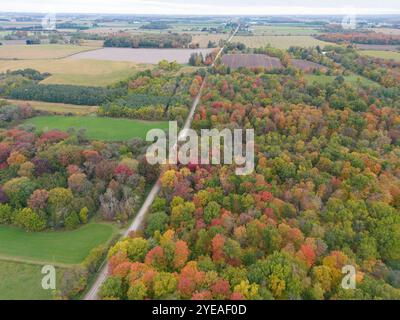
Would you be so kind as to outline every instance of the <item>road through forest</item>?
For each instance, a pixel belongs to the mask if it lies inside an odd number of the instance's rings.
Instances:
[[[124,233],[122,237],[123,238],[128,236],[130,232],[137,231],[142,225],[147,212],[148,212],[155,198],[159,192],[161,187],[159,179],[152,188],[148,194],[140,209],[131,224]],[[84,300],[96,300],[98,292],[103,282],[107,279],[108,271],[108,264],[106,261],[101,268],[99,272],[95,281],[90,289],[84,297]],[[203,89],[206,82],[207,74],[203,81],[199,91],[193,102],[188,116],[184,126],[180,132],[179,137],[183,132],[183,131],[190,128],[197,107],[201,99]],[[231,35],[227,41],[227,43],[231,42],[233,38],[239,30],[240,24]],[[224,47],[219,50],[219,51],[212,65],[213,67],[215,62],[219,58],[223,51]],[[177,148],[177,144],[175,144],[173,148]]]

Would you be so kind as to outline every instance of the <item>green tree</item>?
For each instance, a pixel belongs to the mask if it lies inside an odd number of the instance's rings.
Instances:
[[[15,224],[29,231],[41,231],[46,227],[46,223],[45,219],[29,208],[25,208],[18,211],[15,216]]]
[[[101,285],[99,292],[99,297],[103,299],[124,299],[125,295],[125,287],[121,278],[116,276],[112,276],[108,278],[107,278],[105,282]]]
[[[35,183],[30,180],[29,178],[25,177],[20,178],[15,178],[8,181],[4,184],[3,189],[9,199],[10,203],[13,207],[19,208],[27,206],[27,201],[35,189]]]
[[[147,294],[147,289],[144,283],[140,281],[136,281],[129,287],[127,295],[129,300],[142,300],[146,298]]]
[[[159,272],[153,279],[153,286],[154,294],[155,298],[159,299],[161,298],[165,298],[175,293],[177,285],[177,280],[175,276],[173,274],[164,272]]]
[[[169,220],[169,218],[167,214],[163,212],[157,212],[150,214],[148,218],[146,227],[145,232],[148,237],[149,237],[153,236],[155,231],[160,231],[160,233],[164,233],[166,230],[167,225]]]
[[[220,215],[220,206],[217,202],[213,201],[210,201],[204,210],[204,221],[208,224],[215,218],[219,217]]]
[[[0,224],[11,224],[13,221],[14,212],[9,204],[0,204]]]

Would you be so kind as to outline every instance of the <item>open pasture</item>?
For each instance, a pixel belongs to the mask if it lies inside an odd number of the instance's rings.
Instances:
[[[296,26],[276,25],[254,25],[256,26],[251,26],[250,28],[256,36],[257,35],[270,35],[274,36],[279,35],[289,35],[293,36],[300,35],[298,36],[312,35],[320,33],[318,29],[307,27]]]
[[[147,49],[117,48],[104,48],[97,50],[84,52],[74,55],[69,59],[92,59],[99,60],[122,61],[130,61],[138,63],[157,64],[160,60],[175,61],[179,63],[188,63],[191,54],[200,52],[205,55],[214,49]]]
[[[115,231],[113,226],[106,224],[98,224],[92,223],[72,231],[51,231],[35,233],[31,233],[24,230],[8,226],[0,226],[0,259],[5,260],[11,260],[28,262],[51,263],[56,265],[73,264],[78,264],[82,262],[93,248],[101,244],[109,242]]]
[[[387,51],[369,50],[362,50],[364,51],[359,51],[360,54],[373,57],[376,58],[387,59],[391,59],[396,61],[400,61],[400,52]]]
[[[19,106],[22,105],[27,105],[31,106],[34,110],[43,111],[58,114],[64,114],[85,115],[95,113],[97,112],[98,108],[97,106],[74,105],[70,104],[57,103],[37,101],[13,100],[9,99],[8,100],[11,104]]]
[[[42,45],[14,45],[0,46],[0,59],[7,60],[12,60],[17,59],[21,60],[50,59],[57,59],[65,57],[81,52],[89,50],[93,50],[93,47],[80,46],[72,45],[48,44],[49,45],[44,44]]]
[[[139,64],[132,62],[117,61],[83,60],[78,60],[67,58],[69,59],[43,60],[28,60],[0,61],[0,72],[4,72],[8,70],[14,70],[30,68],[43,72],[47,72],[52,75],[41,82],[45,84],[67,84],[76,85],[99,86],[105,86],[127,78],[134,75],[137,72],[150,67],[149,65]]]
[[[4,261],[0,260],[0,300],[51,300],[53,297],[52,290],[44,290],[41,285],[42,279],[44,275],[41,273],[42,265],[33,264],[8,261]],[[56,268],[56,279],[60,280],[62,271],[60,268]]]
[[[273,47],[281,49],[287,49],[292,46],[311,47],[319,46],[323,47],[331,44],[326,42],[318,40],[310,36],[235,36],[233,40],[235,42],[239,42],[244,43],[247,47],[254,48],[266,47],[269,43]]]
[[[86,133],[88,138],[92,139],[110,141],[120,141],[129,140],[137,137],[140,138],[145,138],[148,131],[154,128],[161,129],[168,129],[168,121],[146,121],[126,119],[113,118],[90,116],[40,116],[28,120],[24,123],[34,124],[37,130],[44,131],[54,129],[58,129],[62,131],[66,131],[70,128],[74,128],[78,129],[82,128],[86,129]]]

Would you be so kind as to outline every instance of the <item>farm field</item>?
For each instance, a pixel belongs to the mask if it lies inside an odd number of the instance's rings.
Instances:
[[[305,72],[309,72],[315,70],[327,71],[327,69],[325,66],[312,62],[306,60],[296,59],[291,59],[291,63],[293,67],[303,70]]]
[[[43,72],[47,72],[52,75],[41,82],[45,84],[67,84],[76,85],[105,86],[111,84],[134,75],[136,72],[148,69],[151,65],[139,64],[133,62],[113,61],[85,60],[78,60],[67,58],[66,59],[44,60],[28,60],[0,61],[0,72],[4,72],[8,70],[14,70],[30,68]]]
[[[400,35],[400,29],[390,28],[372,28],[368,30],[370,30],[378,33],[382,33],[392,35]]]
[[[18,45],[0,46],[0,59],[8,60],[19,59],[25,60],[48,59],[57,59],[65,57],[81,52],[95,49],[92,47],[69,45],[50,44],[48,45],[42,44],[44,45]]]
[[[400,52],[386,51],[367,50],[363,51],[360,51],[360,54],[369,56],[377,58],[388,59],[392,59],[396,61],[400,61]]]
[[[399,46],[397,45],[388,45],[370,44],[355,44],[356,48],[360,50],[368,50],[387,51],[398,51]]]
[[[161,121],[155,122],[125,119],[101,117],[89,116],[74,116],[70,117],[64,116],[40,116],[28,120],[25,122],[36,126],[37,130],[42,130],[44,131],[54,129],[65,131],[72,127],[79,129],[84,127],[88,138],[93,139],[109,141],[123,141],[135,138],[136,137],[145,138],[148,131],[154,128],[167,129],[168,125],[168,121]]]
[[[226,40],[229,36],[225,34],[196,34],[192,36],[192,44],[196,44],[197,43],[199,44],[201,48],[207,48],[209,41],[215,42],[218,46],[219,41],[222,40]]]
[[[256,36],[257,35],[294,35],[292,36],[299,35],[311,35],[321,33],[318,29],[306,27],[294,26],[281,26],[279,25],[275,26],[271,25],[259,26],[255,25],[257,26],[251,26],[250,28]]]
[[[52,290],[45,290],[41,287],[41,283],[43,276],[41,272],[42,266],[40,265],[0,260],[0,300],[50,300],[53,298],[52,294]],[[56,268],[57,275],[59,275],[61,275],[62,269]],[[57,276],[58,280],[61,276]]]
[[[240,67],[247,67],[252,68],[263,67],[269,70],[276,68],[282,68],[283,66],[278,58],[270,57],[266,55],[260,54],[227,54],[222,56],[222,63],[228,66],[233,69],[236,69]]]
[[[110,241],[116,229],[112,225],[91,223],[73,231],[66,231],[30,233],[20,229],[8,226],[0,225],[0,259],[22,261],[26,262],[33,261],[31,262],[52,263],[61,265],[68,264],[76,264],[81,263],[93,248],[99,245]]]
[[[7,99],[11,104],[18,105],[29,105],[35,110],[41,111],[52,112],[59,114],[64,114],[85,115],[95,113],[98,109],[98,107],[94,106],[74,105],[70,104],[56,103],[36,101],[17,100]]]
[[[179,63],[188,63],[191,54],[201,52],[205,55],[214,49],[143,49],[121,48],[105,48],[101,49],[80,53],[70,57],[70,59],[92,59],[99,60],[122,61],[132,61],[138,63],[142,63],[155,64],[164,59],[171,62],[176,61]]]
[[[321,75],[317,75],[307,74],[309,75],[304,75],[304,77],[307,81],[312,82],[316,82],[325,84],[328,83],[335,81],[336,77],[334,76]],[[378,86],[379,84],[376,83],[371,80],[367,79],[367,78],[356,75],[352,75],[350,76],[346,76],[344,77],[347,82],[355,84],[359,81],[363,84],[368,85],[374,85]]]
[[[234,41],[243,43],[247,46],[251,48],[257,48],[266,46],[269,44],[273,47],[281,49],[287,49],[292,46],[297,46],[308,47],[319,46],[323,47],[330,44],[330,43],[318,40],[310,36],[235,36]]]

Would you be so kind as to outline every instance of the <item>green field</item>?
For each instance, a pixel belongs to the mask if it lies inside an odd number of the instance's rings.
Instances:
[[[396,61],[400,61],[400,52],[388,51],[369,50],[363,50],[358,52],[360,53],[360,54],[377,58],[388,59],[392,59]]]
[[[0,261],[0,300],[49,300],[53,298],[52,294],[52,290],[44,290],[41,285],[41,282],[44,275],[41,272],[42,266],[24,263],[5,261]],[[56,279],[60,280],[62,269],[56,268],[57,274]]]
[[[336,76],[319,75],[307,74],[303,76],[307,81],[312,82],[316,82],[325,84],[334,82],[336,78]],[[378,85],[377,83],[364,77],[356,75],[351,75],[349,76],[345,76],[345,81],[350,82],[348,83],[357,84],[359,81],[361,84],[368,85]]]
[[[72,231],[66,231],[31,233],[25,231],[17,228],[6,226],[0,226],[0,259],[5,260],[27,261],[47,263],[53,263],[57,265],[72,264],[77,264],[81,263],[93,248],[99,245],[110,241],[115,231],[113,226],[105,224],[98,224],[92,223]]]
[[[235,42],[239,42],[244,43],[247,47],[254,48],[264,47],[269,44],[274,47],[281,49],[287,49],[292,46],[311,47],[318,46],[323,47],[330,44],[330,43],[318,40],[310,36],[235,36],[233,40]]]
[[[164,121],[156,121],[158,122],[113,118],[90,116],[74,116],[70,117],[64,116],[40,116],[28,120],[25,122],[36,126],[37,130],[44,131],[55,129],[66,131],[70,128],[85,128],[88,139],[94,139],[110,141],[122,141],[129,140],[136,137],[145,138],[148,131],[154,128],[164,129],[168,129],[168,122]]]

